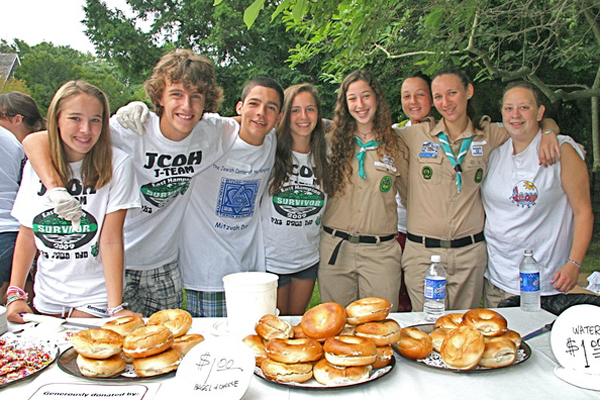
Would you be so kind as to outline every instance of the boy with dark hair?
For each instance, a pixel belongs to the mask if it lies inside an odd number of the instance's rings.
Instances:
[[[264,245],[260,217],[260,202],[266,188],[274,162],[276,141],[274,127],[281,117],[281,109],[283,101],[283,90],[273,79],[260,77],[252,80],[246,84],[236,108],[241,120],[239,134],[231,149],[209,169],[199,175],[190,189],[192,193],[181,228],[180,263],[183,285],[186,290],[188,311],[194,316],[220,317],[226,315],[222,278],[231,273],[255,271],[265,271]],[[202,232],[202,240],[196,240],[198,232]]]

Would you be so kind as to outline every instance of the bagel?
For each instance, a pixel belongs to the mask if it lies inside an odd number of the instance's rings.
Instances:
[[[332,302],[328,302],[316,306],[306,311],[301,320],[302,329],[307,336],[316,340],[323,341],[328,338],[339,334],[343,329],[346,324],[346,310],[340,304]]]
[[[422,359],[428,356],[431,352],[433,348],[431,337],[426,333],[414,327],[406,327],[401,330],[399,340],[397,344],[398,350],[402,356],[411,359]]]
[[[293,337],[294,333],[293,327],[287,322],[271,314],[267,314],[260,318],[260,319],[255,326],[255,330],[259,336],[268,341],[275,338],[289,339],[287,338]]]
[[[284,383],[288,383],[292,382],[301,383],[305,382],[311,379],[313,375],[313,368],[312,363],[302,363],[290,364],[280,363],[269,358],[268,358],[263,361],[261,368],[266,378],[273,381]]]
[[[137,329],[125,337],[123,344],[123,352],[127,357],[136,358],[134,359],[152,356],[165,351],[171,348],[174,340],[172,332],[164,326],[160,325],[149,325]]]
[[[199,334],[188,334],[175,338],[172,345],[172,348],[180,352],[182,356],[186,355],[190,350],[198,344],[204,341],[204,337]]]
[[[399,324],[394,319],[388,319],[378,322],[369,322],[356,326],[355,333],[356,336],[364,337],[371,340],[376,346],[381,346],[390,345],[399,341],[400,339],[400,333],[401,329]]]
[[[143,319],[139,317],[129,316],[125,316],[123,317],[117,318],[106,323],[101,327],[104,329],[108,329],[120,334],[124,337],[131,332],[141,326],[145,326]]]
[[[449,313],[451,314],[444,315],[438,318],[435,323],[435,327],[438,328],[442,327],[443,328],[455,329],[463,325],[463,313]]]
[[[342,367],[372,365],[377,359],[378,352],[374,343],[368,339],[356,336],[335,336],[327,339],[323,345],[323,349],[325,353],[325,357],[330,364]]]
[[[391,307],[391,305],[389,301],[385,299],[374,297],[367,297],[353,302],[346,307],[347,317],[348,315],[347,323],[353,325],[357,325],[368,322],[385,320],[389,314]]]
[[[76,333],[70,339],[75,351],[85,357],[95,359],[106,359],[120,353],[123,343],[123,337],[119,334],[111,330],[98,328],[94,328],[90,329],[86,329]]]
[[[323,354],[323,350],[321,344],[314,339],[308,338],[301,338],[297,339],[275,339],[269,340],[266,346],[266,353],[268,357],[276,361],[289,364],[298,363],[310,362],[319,360]]]
[[[485,349],[485,343],[483,333],[468,326],[462,326],[449,332],[442,344],[440,354],[445,364],[450,368],[462,370],[468,370],[477,366],[482,356]]]
[[[181,361],[182,356],[180,352],[175,349],[170,349],[166,351],[149,357],[135,359],[133,362],[133,366],[136,374],[142,377],[149,377],[164,374],[177,369]]]
[[[95,359],[86,357],[81,354],[77,356],[76,362],[80,372],[83,376],[97,378],[109,378],[119,374],[125,370],[126,364],[120,355],[121,354],[114,355],[106,359]]]
[[[517,348],[512,340],[505,336],[485,338],[485,349],[479,362],[479,365],[488,368],[495,368],[507,366],[513,364],[517,358]]]
[[[337,386],[351,384],[361,382],[367,380],[370,376],[372,368],[371,365],[348,367],[340,367],[329,364],[326,359],[322,359],[314,365],[313,370],[314,378],[320,383],[327,386]]]
[[[463,324],[479,331],[485,336],[492,337],[501,335],[507,331],[507,321],[502,315],[495,311],[486,309],[474,309],[466,312],[463,316]]]
[[[356,332],[356,326],[354,325],[346,324],[342,331],[338,334],[341,336],[341,335],[354,336]]]
[[[189,312],[179,309],[168,309],[159,311],[151,315],[148,321],[147,325],[162,325],[168,328],[172,333],[174,337],[180,337],[187,333],[191,327],[192,322],[192,318]]]
[[[372,363],[372,368],[375,369],[383,368],[389,364],[394,355],[394,351],[391,345],[386,345],[388,346],[383,346],[377,347],[377,359],[373,365]]]
[[[260,367],[263,361],[268,358],[266,351],[266,347],[264,342],[262,338],[257,335],[252,334],[246,336],[243,340],[244,343],[249,346],[253,353],[256,361],[256,366]]]
[[[431,336],[433,349],[439,353],[441,349],[441,346],[448,332],[452,330],[453,329],[448,328],[440,327],[435,329],[429,334],[430,338]]]
[[[301,324],[297,324],[292,327],[293,329],[293,338],[296,339],[301,338],[305,338],[307,337],[303,330],[302,329]]]
[[[513,330],[507,329],[507,331],[502,335],[497,337],[505,337],[511,340],[515,345],[517,349],[521,346],[521,335],[517,332]]]

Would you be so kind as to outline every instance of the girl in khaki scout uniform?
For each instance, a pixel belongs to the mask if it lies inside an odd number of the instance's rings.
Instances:
[[[341,84],[337,100],[333,124],[330,134],[330,177],[333,189],[324,214],[320,246],[320,264],[318,278],[322,302],[336,301],[344,306],[362,297],[375,296],[385,298],[393,304],[397,303],[400,284],[401,249],[394,240],[397,228],[397,216],[395,196],[399,182],[396,161],[398,157],[397,139],[393,133],[389,109],[380,86],[373,76],[361,69],[348,75]]]
[[[400,192],[407,209],[407,241],[402,263],[403,271],[413,310],[421,312],[423,305],[424,277],[432,254],[440,254],[447,273],[447,295],[446,300],[448,309],[466,309],[479,307],[483,288],[483,276],[487,263],[486,245],[483,230],[485,217],[480,192],[480,186],[486,172],[490,151],[508,139],[508,133],[500,124],[490,123],[489,118],[477,119],[471,99],[474,94],[473,84],[461,70],[446,69],[437,72],[432,79],[432,93],[434,105],[443,118],[432,129],[426,123],[399,130],[400,148],[404,155],[400,161],[401,180],[408,179],[400,187]],[[540,148],[540,159],[554,159],[553,151],[558,152],[558,145],[555,134],[547,135]],[[553,130],[559,130],[550,120]]]

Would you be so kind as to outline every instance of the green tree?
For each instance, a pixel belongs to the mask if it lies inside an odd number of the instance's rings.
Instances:
[[[320,55],[311,62],[291,68],[287,61],[290,48],[303,41],[302,35],[288,30],[284,21],[271,21],[268,13],[261,13],[252,29],[248,30],[243,20],[243,10],[253,2],[249,0],[231,0],[215,6],[210,1],[178,1],[166,2],[146,0],[129,0],[135,16],[129,19],[120,12],[111,10],[98,0],[86,0],[86,32],[95,44],[98,52],[120,67],[126,75],[147,76],[157,59],[155,51],[162,52],[172,48],[189,48],[208,57],[215,63],[219,83],[224,88],[226,101],[221,111],[224,115],[233,114],[243,84],[252,77],[262,75],[274,77],[284,86],[304,81],[324,86],[323,93],[332,93],[331,88],[319,80],[322,60],[326,59],[328,55]],[[136,28],[136,24],[143,20],[153,21],[146,33]],[[149,55],[133,56],[138,49],[150,49]],[[265,5],[270,13],[277,9],[271,5]],[[326,103],[332,104],[332,97],[328,96]],[[162,43],[161,48],[156,47],[156,43]]]
[[[32,46],[20,40],[15,40],[21,62],[21,66],[15,70],[15,78],[24,82],[41,110],[45,113],[55,92],[61,85],[70,80],[85,80],[99,87],[108,96],[111,106],[112,113],[119,107],[131,101],[133,90],[126,84],[117,67],[111,65],[105,61],[97,60],[89,54],[84,54],[67,46],[55,46],[51,43],[45,42]]]

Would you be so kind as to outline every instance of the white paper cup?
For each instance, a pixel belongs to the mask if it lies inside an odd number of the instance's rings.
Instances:
[[[241,339],[247,335],[253,333],[256,322],[265,314],[271,314],[275,315],[276,311],[277,291],[277,286],[278,276],[270,273],[256,272],[248,272],[227,275],[223,279],[225,293],[229,336],[235,338]]]
[[[2,306],[0,306],[0,335],[4,334],[7,330],[8,329],[7,320],[7,311],[6,307]]]

